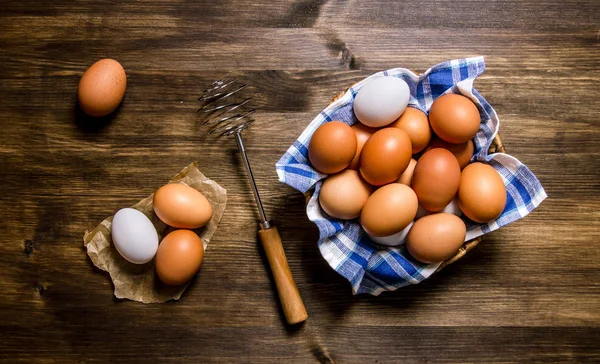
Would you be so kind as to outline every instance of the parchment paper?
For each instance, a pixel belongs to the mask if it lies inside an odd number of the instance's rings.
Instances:
[[[94,229],[90,232],[86,231],[83,239],[88,255],[96,267],[108,272],[114,285],[114,295],[120,299],[128,299],[145,303],[160,303],[170,300],[178,300],[189,284],[189,282],[181,286],[169,286],[162,283],[155,273],[155,259],[145,264],[139,265],[128,262],[120,255],[112,243],[111,233],[112,215],[103,221]],[[208,224],[201,228],[194,230],[200,237],[203,243],[205,251],[210,240],[214,234],[225,209],[227,197],[226,190],[212,180],[203,175],[198,168],[197,162],[193,162],[185,168],[170,181],[170,183],[183,183],[201,192],[209,201],[213,209],[213,215]],[[174,229],[168,226],[158,219],[153,209],[153,194],[130,207],[143,212],[153,223],[159,235],[159,240]]]

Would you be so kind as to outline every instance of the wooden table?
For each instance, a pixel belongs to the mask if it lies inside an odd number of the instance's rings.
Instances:
[[[45,2],[5,0],[0,5],[0,221],[0,362],[76,362],[179,363],[240,362],[274,363],[541,362],[600,362],[600,102],[600,7],[597,1],[402,1],[243,1],[61,1]],[[333,271],[318,253],[316,227],[305,217],[303,195],[278,182],[273,164],[335,93],[378,70],[402,66],[420,73],[440,61],[484,54],[488,68],[475,85],[497,110],[507,151],[528,165],[542,182],[550,197],[530,216],[488,235],[472,253],[422,284],[377,297],[351,295],[350,285]],[[205,173],[228,190],[229,202],[221,224],[207,251],[201,272],[179,302],[149,305],[113,299],[110,277],[91,265],[82,244],[83,233],[120,208],[131,205],[151,193],[194,159]],[[308,323],[297,328],[284,326],[271,279],[256,241],[257,213],[233,140],[213,139],[197,124],[197,96],[215,79],[234,73],[255,86],[256,123],[244,136],[268,215],[277,219],[291,267],[309,314]],[[76,87],[81,74],[93,62],[107,56],[121,61],[128,75],[128,86],[124,102],[110,123],[95,127],[76,110]]]

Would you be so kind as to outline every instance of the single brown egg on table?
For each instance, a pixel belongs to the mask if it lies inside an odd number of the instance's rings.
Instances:
[[[181,183],[170,183],[163,186],[156,191],[153,197],[153,207],[156,214],[162,222],[173,227],[187,229],[193,229],[201,227],[208,223],[212,216],[213,211],[209,201],[198,191],[191,187]]]
[[[157,274],[161,281],[169,285],[180,285],[185,283],[191,279],[196,274],[200,267],[203,259],[204,251],[202,242],[198,235],[192,231],[188,230],[175,230],[164,237],[159,246],[157,251],[155,264]]]
[[[502,213],[506,205],[507,197],[506,187],[499,173],[490,165],[479,162],[475,162],[464,168],[461,175],[460,185],[458,191],[458,204],[463,213],[470,219],[479,223],[486,223],[499,217]]]
[[[464,242],[466,237],[466,226],[460,218],[452,214],[446,213],[437,213],[425,216],[415,221],[406,239],[406,246],[409,253],[412,257],[421,262],[429,264],[445,261],[456,254]]]
[[[320,205],[327,214],[338,219],[353,219],[359,216],[361,210],[372,192],[372,187],[361,178],[359,172],[348,169],[326,178],[321,187],[319,197]]]
[[[396,128],[386,128],[376,131],[367,141],[364,146],[360,156],[359,167],[362,177],[369,183],[375,186],[379,186],[396,181],[408,166],[412,156],[412,148],[410,138],[403,130]]]
[[[412,189],[405,185],[397,183],[392,183],[379,188],[373,192],[363,207],[360,217],[360,221],[363,228],[371,237],[386,237],[398,233],[408,226],[414,219],[416,215],[418,206],[417,197]]]
[[[80,108],[87,114],[94,117],[100,117],[105,116],[113,112],[122,101],[126,88],[127,81],[125,72],[120,63],[112,59],[103,59],[96,62],[85,71],[79,82],[77,93],[78,101]]]
[[[418,161],[414,171],[411,185],[417,196],[421,207],[428,211],[433,212],[441,211],[452,201],[458,190],[461,177],[461,171],[457,160],[451,152],[442,148],[436,148],[425,152]]]
[[[351,126],[354,131],[356,135],[357,141],[357,149],[355,155],[353,159],[348,167],[350,169],[358,170],[359,166],[359,161],[361,152],[363,147],[366,142],[377,129],[366,126],[361,123],[357,123]]]
[[[431,139],[432,135],[427,115],[418,109],[411,107],[407,107],[406,109],[400,117],[389,126],[399,128],[407,133],[411,141],[412,149],[412,154],[418,153],[426,148]]]
[[[457,144],[464,143],[473,138],[478,131],[480,126],[480,115],[476,105],[466,97],[458,94],[446,94],[437,98],[433,103],[429,112],[429,120],[432,128],[436,135],[447,142]]]
[[[340,121],[332,121],[324,124],[317,128],[313,134],[309,143],[308,152],[309,160],[313,167],[322,173],[329,174],[340,172],[348,166],[355,156],[357,147],[357,140],[355,132],[350,126]]]
[[[466,166],[467,166],[471,159],[474,153],[474,145],[472,140],[459,144],[455,144],[449,143],[441,139],[436,137],[434,138],[426,149],[426,151],[436,148],[441,148],[449,150],[457,159],[462,170]]]

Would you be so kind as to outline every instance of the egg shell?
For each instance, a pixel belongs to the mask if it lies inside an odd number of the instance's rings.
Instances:
[[[480,115],[476,105],[464,96],[456,94],[446,94],[439,97],[433,102],[429,112],[429,118],[430,124],[434,132],[442,139],[448,142],[457,144],[466,142],[473,138],[478,131],[480,126]]]
[[[411,141],[412,149],[412,154],[418,153],[425,149],[431,140],[432,134],[427,115],[418,109],[410,107],[407,107],[400,117],[389,126],[399,128],[407,133]]]
[[[181,183],[170,183],[159,188],[155,193],[153,199],[154,210],[157,216],[165,223],[173,227],[187,229],[194,229],[204,226],[211,219],[213,211],[209,201],[198,191],[191,187]]]
[[[418,197],[420,206],[431,212],[439,211],[446,207],[455,196],[458,190],[461,176],[460,167],[457,160],[452,153],[445,149],[439,148],[429,150],[423,154],[417,163],[413,176],[412,183],[412,187]]]
[[[126,74],[120,63],[112,59],[103,59],[96,62],[85,71],[79,82],[77,94],[80,108],[87,114],[94,117],[101,117],[112,113],[118,106],[121,102],[125,93],[127,81]]]
[[[434,138],[426,149],[426,151],[437,148],[441,148],[449,150],[457,159],[459,163],[460,168],[462,169],[467,166],[473,156],[474,152],[474,145],[472,140],[459,144],[455,144],[449,143],[439,138]]]
[[[357,148],[357,139],[354,130],[348,125],[340,121],[332,121],[324,124],[317,128],[313,134],[309,143],[308,152],[309,159],[313,167],[322,173],[329,174],[340,172],[348,166],[355,156]]]
[[[452,200],[445,208],[440,211],[441,212],[452,214],[456,216],[461,217],[463,214],[459,206],[457,197],[456,197],[452,199]],[[415,220],[417,220],[423,217],[434,213],[435,212],[430,212],[424,209],[420,206],[419,205]]]
[[[368,127],[361,123],[357,123],[351,126],[354,131],[356,135],[357,141],[357,149],[355,155],[353,159],[348,167],[350,169],[358,170],[359,166],[359,161],[361,152],[363,147],[366,142],[377,129]]]
[[[417,211],[418,205],[417,197],[411,188],[405,185],[397,183],[392,183],[379,188],[373,192],[363,207],[360,217],[360,221],[363,228],[371,237],[386,237],[398,233],[409,225],[414,219]]]
[[[464,168],[461,175],[460,185],[458,191],[458,201],[460,208],[467,217],[472,220],[479,223],[486,223],[499,217],[503,211],[506,205],[507,197],[506,187],[499,173],[492,166],[479,162],[475,162]]]
[[[417,162],[415,159],[411,159],[408,166],[401,175],[397,182],[406,185],[410,187],[412,183],[412,179]]]
[[[442,212],[452,214],[456,216],[460,217],[464,214],[460,208],[457,197],[456,197],[452,199],[452,200],[442,211]]]
[[[395,234],[389,236],[383,237],[370,236],[373,242],[381,245],[390,246],[399,246],[405,243],[406,238],[409,232],[413,225],[412,221],[408,226],[399,232]]]
[[[418,208],[417,213],[415,217],[415,220],[417,220],[425,216],[432,214],[433,213],[426,210],[422,207],[419,204]]]
[[[404,111],[408,104],[410,96],[410,90],[405,81],[399,78],[390,76],[381,76],[370,80],[358,91],[353,104],[353,109],[356,116],[361,123],[367,126],[376,128],[385,126],[391,123],[399,117]]]
[[[187,230],[175,230],[164,237],[159,246],[156,256],[156,272],[160,280],[166,284],[171,285],[180,285],[190,280],[196,274],[200,267],[203,259],[204,251],[202,241],[193,231]]]
[[[148,217],[140,211],[132,208],[125,208],[120,210],[114,215],[111,226],[111,230],[112,242],[119,253],[123,258],[132,263],[139,264],[143,264],[148,262],[153,259],[157,251],[158,245],[158,235],[154,226]]]
[[[319,200],[321,206],[326,213],[331,216],[340,219],[352,219],[358,217],[362,208],[372,192],[372,187],[363,180],[357,171],[353,170],[344,170],[325,179],[320,189]]]
[[[408,235],[406,241],[406,246],[410,255],[417,260],[428,264],[441,262],[450,258],[456,254],[464,242],[466,237],[466,226],[460,218],[454,215],[446,213],[435,213],[421,218],[415,222]]]
[[[375,186],[379,186],[396,181],[409,165],[412,155],[412,149],[410,139],[406,133],[400,129],[396,128],[384,128],[374,133],[365,144],[361,153],[359,164],[360,173],[367,182]]]

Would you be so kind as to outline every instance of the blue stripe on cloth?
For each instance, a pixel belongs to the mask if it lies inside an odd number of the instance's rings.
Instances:
[[[515,202],[511,194],[507,191],[507,201],[505,207],[504,212],[508,212],[516,210],[517,207]]]
[[[511,180],[510,184],[515,187],[522,199],[522,202],[526,205],[530,203],[531,201],[531,195],[530,197],[529,192],[527,189],[521,182],[518,178],[513,177]]]
[[[344,221],[331,218],[320,207],[318,199],[322,179],[327,176],[313,169],[308,160],[308,145],[313,132],[322,124],[334,120],[339,120],[351,125],[359,122],[353,112],[353,101],[362,86],[375,77],[398,77],[406,81],[411,91],[410,106],[418,108],[427,113],[434,99],[445,93],[459,93],[471,99],[479,108],[481,120],[480,129],[475,138],[475,160],[490,164],[501,176],[507,188],[507,203],[504,211],[499,218],[486,224],[478,224],[464,218],[467,228],[467,240],[480,236],[526,216],[546,198],[546,193],[534,174],[515,158],[503,153],[487,154],[488,149],[499,128],[498,116],[493,108],[473,86],[473,82],[485,69],[485,62],[481,56],[444,62],[434,66],[419,76],[406,69],[396,68],[374,74],[349,88],[345,94],[319,113],[276,164],[276,170],[281,181],[304,193],[312,190],[313,194],[306,207],[307,217],[316,224],[320,234],[318,244],[321,253],[330,266],[350,282],[354,294],[365,293],[375,295],[411,284],[419,283],[435,272],[439,264],[423,264],[413,259],[403,246],[396,248],[383,248],[373,245],[357,220]]]
[[[424,95],[423,84],[422,82],[419,82],[416,87],[416,95],[414,95],[417,100],[421,100],[424,99]]]
[[[297,141],[292,145],[302,154],[302,155],[307,156],[308,152],[308,146],[304,144]]]
[[[467,62],[464,60],[460,60],[460,68],[459,66],[460,74],[460,79],[465,79],[469,77],[469,71]]]
[[[303,177],[312,178],[315,176],[314,172],[309,171],[302,168],[296,167],[296,165],[288,165],[284,167],[286,174],[294,174],[294,175]]]

